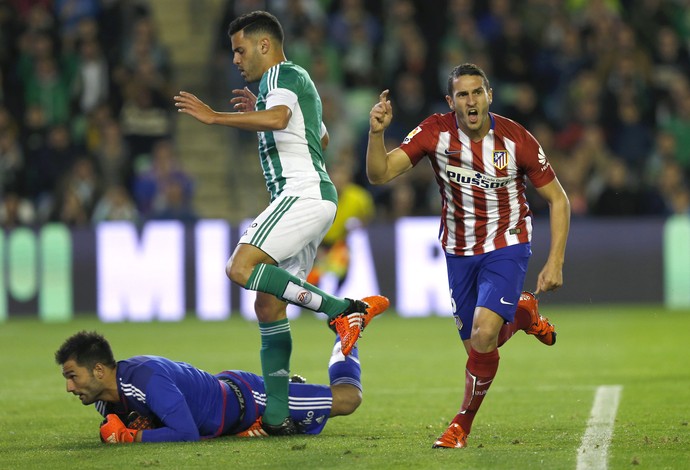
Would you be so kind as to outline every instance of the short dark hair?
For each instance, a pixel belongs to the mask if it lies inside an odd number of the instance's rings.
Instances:
[[[96,332],[81,331],[68,338],[55,353],[55,360],[58,365],[62,365],[70,359],[74,359],[79,366],[93,369],[98,362],[112,368],[116,367],[116,363],[109,343],[104,337]]]
[[[275,16],[265,11],[253,11],[237,18],[230,23],[228,30],[228,35],[231,36],[244,29],[245,34],[251,34],[259,32],[268,34],[282,44],[284,40],[284,34],[282,26]]]
[[[455,67],[448,76],[447,91],[449,96],[453,96],[453,81],[463,75],[470,75],[479,76],[482,78],[484,87],[486,88],[487,92],[490,90],[490,83],[484,71],[477,65],[470,63],[465,63]]]

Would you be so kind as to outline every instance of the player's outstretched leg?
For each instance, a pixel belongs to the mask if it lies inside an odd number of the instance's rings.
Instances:
[[[329,324],[341,338],[342,352],[346,357],[349,354],[359,338],[362,331],[374,317],[382,313],[389,307],[390,303],[388,299],[383,296],[376,295],[367,297],[360,300],[347,299],[351,303],[345,311],[331,320]]]
[[[538,309],[538,301],[533,293],[527,291],[523,291],[520,297],[517,308],[519,313],[520,310],[527,312],[530,318],[530,324],[525,330],[526,334],[533,335],[541,342],[550,346],[556,343],[556,336],[555,327],[551,324],[547,318],[540,315]]]

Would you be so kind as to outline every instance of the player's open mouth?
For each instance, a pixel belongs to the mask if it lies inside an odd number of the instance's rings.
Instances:
[[[468,119],[470,123],[474,123],[478,122],[479,117],[478,112],[476,109],[470,109],[467,113]]]

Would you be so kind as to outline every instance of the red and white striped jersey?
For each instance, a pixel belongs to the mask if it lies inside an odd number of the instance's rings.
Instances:
[[[491,125],[489,133],[479,142],[474,142],[458,129],[454,112],[431,115],[407,135],[400,147],[409,157],[414,166],[425,156],[429,157],[442,198],[441,227],[439,237],[443,247],[447,253],[465,256],[485,253],[503,247],[531,241],[532,217],[525,194],[527,177],[535,187],[545,186],[555,178],[555,174],[538,142],[524,127],[505,117],[490,113]]]

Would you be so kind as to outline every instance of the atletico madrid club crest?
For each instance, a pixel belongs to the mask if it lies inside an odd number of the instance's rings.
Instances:
[[[509,153],[505,150],[498,150],[493,152],[493,163],[495,167],[499,170],[503,169],[507,166],[509,158]]]

